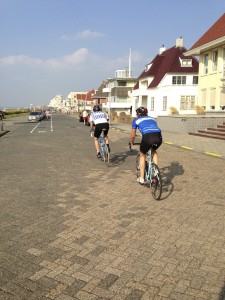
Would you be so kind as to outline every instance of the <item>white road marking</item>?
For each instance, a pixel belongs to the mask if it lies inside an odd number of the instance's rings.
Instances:
[[[36,128],[40,125],[40,122],[38,122],[38,124],[29,132],[32,133],[33,133]]]

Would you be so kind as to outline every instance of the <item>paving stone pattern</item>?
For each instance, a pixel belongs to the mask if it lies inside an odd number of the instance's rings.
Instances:
[[[135,167],[135,157],[138,151],[129,152],[127,145],[129,138],[128,134],[118,130],[110,130],[111,162],[109,167],[96,159],[89,128],[66,116],[58,116],[53,134],[48,132],[46,122],[42,126],[43,134],[39,133],[25,136],[26,129],[25,124],[15,132],[3,136],[0,141],[1,169],[1,180],[0,267],[0,299],[9,300],[37,300],[112,299],[116,300],[183,299],[224,299],[225,291],[225,197],[224,176],[225,160],[163,144],[159,150],[160,163],[163,179],[163,193],[161,202],[154,200],[151,196],[148,187],[141,186],[136,182]],[[44,142],[47,136],[48,143]],[[30,196],[35,193],[39,196]]]

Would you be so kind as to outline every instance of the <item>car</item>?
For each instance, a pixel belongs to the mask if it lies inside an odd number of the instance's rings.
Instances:
[[[38,111],[33,111],[32,113],[31,111],[28,117],[28,120],[31,121],[38,121],[38,122],[42,120],[44,118],[44,114],[42,112]]]

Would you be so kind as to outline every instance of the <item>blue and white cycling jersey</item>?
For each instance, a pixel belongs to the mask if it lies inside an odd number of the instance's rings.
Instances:
[[[93,112],[90,116],[90,121],[92,121],[96,124],[95,125],[103,123],[108,123],[106,114],[100,111],[96,112]]]
[[[136,129],[135,130],[138,128],[142,135],[142,136],[149,133],[161,132],[160,128],[158,127],[156,122],[155,119],[149,116],[142,116],[135,118],[132,123],[132,129]]]

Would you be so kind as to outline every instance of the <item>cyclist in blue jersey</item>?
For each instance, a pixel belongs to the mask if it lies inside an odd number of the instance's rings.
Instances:
[[[162,137],[160,128],[158,127],[156,122],[154,118],[148,116],[148,109],[142,106],[136,109],[137,117],[133,120],[132,124],[132,128],[130,140],[129,145],[130,146],[133,144],[136,136],[136,131],[138,128],[142,135],[142,138],[140,146],[140,176],[137,180],[140,184],[144,184],[144,180],[145,164],[146,154],[150,148],[151,147],[153,147],[154,152],[153,153],[153,161],[157,166],[158,164],[158,155],[156,149],[158,149],[162,143]]]
[[[99,105],[95,105],[93,108],[93,112],[90,116],[90,128],[91,132],[95,131],[94,132],[94,142],[97,153],[97,158],[101,158],[99,142],[98,143],[98,138],[99,138],[101,134],[103,129],[104,129],[104,134],[105,142],[108,148],[108,149],[110,153],[109,140],[108,135],[109,127],[109,123],[108,123],[106,114],[102,112],[100,107]],[[95,130],[94,130],[93,129],[95,123]]]

